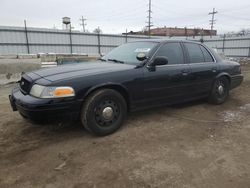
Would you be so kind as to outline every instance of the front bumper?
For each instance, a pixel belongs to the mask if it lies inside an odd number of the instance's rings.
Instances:
[[[82,102],[83,101],[75,100],[74,98],[48,99],[42,99],[38,98],[28,95],[23,94],[19,88],[20,87],[17,87],[12,90],[12,94],[9,97],[10,103],[13,110],[14,111],[19,111],[19,113],[28,118],[33,119],[39,119],[64,117],[66,115],[72,115],[76,116],[79,114]]]
[[[233,89],[237,87],[242,83],[243,79],[244,78],[242,74],[238,74],[240,75],[235,75],[231,76],[231,80],[230,89]]]

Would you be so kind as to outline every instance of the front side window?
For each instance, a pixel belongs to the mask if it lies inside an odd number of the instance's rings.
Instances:
[[[142,62],[136,59],[138,53],[144,53],[147,57],[149,54],[155,46],[159,43],[155,42],[130,42],[132,43],[127,43],[115,48],[102,58],[102,59],[107,61],[112,59],[113,60],[121,61],[122,62],[126,64],[139,64]]]
[[[190,43],[186,43],[184,44],[186,48],[189,55],[190,63],[199,63],[204,62],[204,58],[203,53],[201,50],[200,46],[198,44]]]
[[[183,64],[184,62],[184,58],[182,48],[180,44],[181,43],[174,42],[172,43],[167,43],[160,47],[156,54],[156,58],[158,56],[163,56],[167,58],[168,60],[168,64]]]

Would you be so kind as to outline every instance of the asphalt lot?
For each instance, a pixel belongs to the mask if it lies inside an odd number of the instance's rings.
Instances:
[[[242,68],[245,79],[242,85],[231,92],[229,100],[225,104],[218,106],[210,105],[203,101],[198,101],[169,107],[165,107],[131,114],[122,129],[112,135],[105,137],[95,137],[86,132],[78,122],[71,125],[58,122],[36,125],[26,121],[17,113],[12,112],[8,100],[8,95],[13,85],[0,86],[0,188],[11,187],[44,187],[48,188],[65,187],[147,187],[210,187],[250,187],[250,66],[243,66]]]

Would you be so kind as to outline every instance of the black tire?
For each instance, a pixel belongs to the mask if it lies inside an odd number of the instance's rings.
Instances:
[[[224,103],[227,99],[229,95],[229,88],[230,86],[228,78],[227,78],[223,76],[215,80],[214,85],[213,83],[211,94],[210,92],[209,100],[208,98],[209,103],[216,104],[218,105]]]
[[[127,105],[125,100],[123,96],[118,92],[114,90],[110,89],[102,89],[94,92],[88,97],[83,106],[81,112],[81,121],[84,127],[90,132],[94,134],[99,136],[103,136],[111,134],[120,128],[127,114]]]

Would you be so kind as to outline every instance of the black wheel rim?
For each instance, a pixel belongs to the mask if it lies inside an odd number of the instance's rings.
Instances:
[[[219,79],[216,83],[216,88],[215,89],[216,95],[218,98],[222,98],[226,96],[226,88],[224,82],[220,80]]]
[[[95,115],[95,119],[98,124],[99,125],[103,127],[108,127],[115,123],[118,118],[120,113],[119,106],[114,100],[111,100],[107,99],[109,100],[104,100],[99,103],[96,107],[94,111]]]

